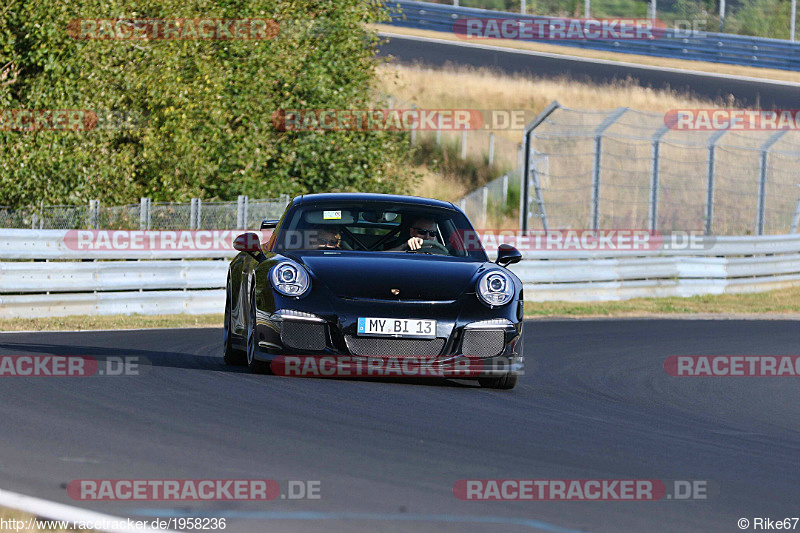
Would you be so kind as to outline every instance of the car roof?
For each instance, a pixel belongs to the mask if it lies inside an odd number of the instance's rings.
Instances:
[[[334,201],[345,202],[390,202],[403,203],[422,206],[429,206],[450,209],[456,208],[452,203],[434,199],[412,196],[371,193],[319,193],[315,194],[300,195],[293,200],[294,205],[308,204],[318,202]]]

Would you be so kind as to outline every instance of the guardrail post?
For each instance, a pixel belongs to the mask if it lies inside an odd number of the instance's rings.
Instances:
[[[461,141],[461,160],[465,160],[467,156],[467,129],[465,124],[462,130]]]
[[[543,122],[557,109],[561,107],[558,101],[553,101],[532,121],[525,127],[523,138],[523,157],[520,196],[520,227],[521,231],[528,231],[530,228],[530,206],[531,202],[530,193],[530,181],[533,180],[537,196],[537,201],[540,207],[543,225],[546,231],[549,227],[544,209],[544,204],[540,189],[538,182],[538,178],[535,174],[535,163],[533,166],[531,155],[533,138],[535,129]]]
[[[151,221],[150,214],[150,208],[151,202],[150,198],[146,197],[142,197],[140,200],[140,230],[149,230]]]
[[[660,142],[662,137],[669,129],[666,125],[662,125],[653,136],[652,141],[652,152],[650,191],[649,212],[649,230],[654,232],[657,228],[659,188],[659,170]]]
[[[99,200],[95,199],[89,201],[89,229],[99,229]]]
[[[489,137],[489,147],[488,164],[489,168],[493,166],[495,153],[495,136],[494,132],[490,132]]]
[[[763,235],[765,222],[766,200],[766,189],[767,173],[768,153],[771,147],[786,134],[788,130],[782,130],[774,134],[762,145],[759,162],[759,173],[760,177],[759,182],[757,213],[757,235]]]
[[[502,204],[505,210],[506,205],[507,207],[508,197],[508,175],[507,173],[502,176]]]
[[[728,130],[720,130],[712,135],[709,139],[708,144],[707,173],[705,231],[705,235],[711,235],[713,230],[714,206],[715,167],[716,145],[718,141]]]
[[[593,159],[592,182],[591,211],[591,223],[592,229],[596,231],[599,227],[600,190],[601,178],[602,142],[602,137],[605,130],[609,127],[622,115],[629,110],[627,107],[622,107],[611,113],[594,131],[594,144]]]

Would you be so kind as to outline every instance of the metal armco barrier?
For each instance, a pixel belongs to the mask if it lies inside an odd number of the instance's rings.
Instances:
[[[791,70],[800,70],[800,44],[786,40],[717,33],[682,31],[674,29],[667,29],[663,37],[647,40],[543,40],[538,42],[581,48],[662,57]],[[505,18],[539,20],[553,18],[537,16],[403,0],[386,2],[391,11],[391,25],[452,33],[454,23],[461,18]],[[473,42],[482,42],[476,39],[469,39]]]
[[[106,261],[75,261],[89,258],[62,245],[66,230],[0,230],[0,318],[122,314],[196,314],[223,313],[228,259],[186,260],[192,252],[197,257],[232,257],[233,251],[186,252],[173,250],[148,252],[147,260],[117,262],[113,259],[140,259],[136,250],[94,251],[90,257]],[[691,251],[680,245],[684,238],[670,237],[664,249],[645,251],[591,250],[528,250],[523,252],[525,260],[511,268],[523,281],[526,300],[531,302],[555,300],[572,301],[620,300],[637,297],[680,296],[764,291],[800,284],[800,234],[758,237],[696,237]],[[496,255],[497,243],[486,238],[489,256]]]

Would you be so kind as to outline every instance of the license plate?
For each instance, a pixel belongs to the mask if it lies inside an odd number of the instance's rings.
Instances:
[[[358,317],[358,335],[373,336],[411,337],[420,338],[436,338],[436,320],[410,319],[378,318],[372,317]]]

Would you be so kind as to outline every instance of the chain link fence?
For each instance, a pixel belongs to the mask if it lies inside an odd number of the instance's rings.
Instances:
[[[670,129],[665,124],[664,115],[621,108],[610,111],[589,111],[564,108],[554,101],[526,131],[525,139],[529,152],[526,159],[528,183],[523,183],[523,205],[527,205],[527,217],[522,217],[522,229],[602,228],[606,229],[643,228],[665,232],[674,230],[697,231],[718,235],[783,234],[796,232],[800,215],[800,133],[796,130],[768,131],[687,131]]]
[[[150,198],[142,198],[140,203],[121,206],[102,206],[98,200],[91,200],[88,206],[51,206],[43,205],[20,208],[0,207],[0,228],[39,229],[116,229],[167,230],[188,229],[192,230],[207,229],[259,229],[263,218],[278,219],[282,214],[291,199],[285,194],[279,198],[263,199],[250,199],[246,196],[240,196],[236,202],[205,202],[200,199],[192,199],[190,203],[151,202]]]

